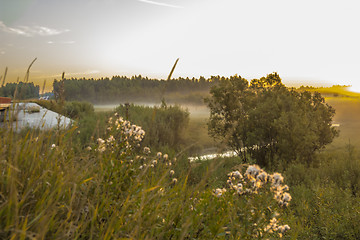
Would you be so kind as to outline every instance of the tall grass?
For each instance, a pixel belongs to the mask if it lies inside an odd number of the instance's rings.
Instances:
[[[1,163],[0,182],[0,239],[7,239],[193,239],[253,238],[255,236],[279,236],[280,232],[276,230],[272,232],[264,230],[276,212],[280,213],[284,211],[273,199],[273,193],[265,188],[259,190],[262,194],[238,195],[231,186],[219,196],[218,191],[206,186],[206,178],[198,183],[189,184],[188,179],[192,166],[184,159],[174,159],[173,155],[151,152],[151,149],[139,147],[138,142],[144,137],[142,129],[116,116],[109,120],[106,132],[103,138],[90,140],[87,149],[76,144],[77,132],[76,126],[70,130],[30,131],[19,134],[10,129],[1,129],[0,142]],[[279,221],[286,221],[286,213]],[[271,213],[266,213],[267,209],[271,209]]]

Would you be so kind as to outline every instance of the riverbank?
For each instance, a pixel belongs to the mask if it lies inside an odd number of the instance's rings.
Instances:
[[[8,121],[0,123],[0,127],[10,127],[20,130],[27,127],[32,128],[38,128],[44,130],[46,130],[57,127],[60,128],[64,128],[69,127],[73,120],[62,115],[42,107],[38,104],[29,102],[25,103],[21,102],[12,104],[6,114],[11,118],[7,117]],[[11,126],[9,121],[9,120],[11,120]]]

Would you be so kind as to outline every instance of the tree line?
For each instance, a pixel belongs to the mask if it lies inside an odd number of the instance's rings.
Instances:
[[[217,76],[213,76],[207,79],[203,77],[198,78],[182,78],[172,79],[168,81],[156,79],[152,79],[140,75],[131,77],[121,76],[115,76],[111,78],[92,79],[87,79],[83,78],[79,79],[75,78],[54,81],[53,86],[55,96],[64,89],[65,100],[72,101],[87,101],[95,103],[102,103],[118,101],[120,102],[133,101],[161,101],[164,96],[179,94],[188,94],[200,92],[208,92],[210,88],[219,82],[228,78]]]
[[[7,83],[7,84],[0,87],[0,96],[5,97],[9,97],[13,99],[18,99],[18,100],[34,98],[39,98],[39,93],[40,89],[39,85],[34,85],[34,83],[28,82],[27,83],[23,82],[18,82],[20,83]]]

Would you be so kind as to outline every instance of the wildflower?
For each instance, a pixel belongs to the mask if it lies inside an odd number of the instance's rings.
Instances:
[[[168,154],[165,154],[164,153],[163,158],[165,161],[168,160]]]
[[[282,182],[283,184],[283,178],[281,174],[279,173],[275,173],[271,176],[272,180],[272,185],[275,186],[279,186]]]
[[[272,232],[277,230],[278,228],[277,224],[277,220],[276,218],[272,218],[270,221],[270,222],[264,229],[265,232],[273,233]]]
[[[261,181],[255,181],[254,186],[254,188],[259,189],[261,187],[262,183]]]
[[[253,177],[257,177],[257,176],[260,172],[260,167],[257,165],[250,165],[247,169],[245,175],[248,176],[248,179],[251,175]]]
[[[107,140],[108,143],[110,143],[116,140],[115,139],[111,134],[110,136]]]
[[[91,146],[88,146],[86,149],[89,151],[93,150],[92,149]]]
[[[158,165],[156,164],[158,163],[156,159],[152,161],[153,166],[154,165]]]
[[[236,184],[238,185],[232,185],[232,187],[236,192],[237,193],[241,195],[243,194],[243,185],[240,183]]]
[[[102,146],[98,148],[99,153],[100,152],[104,152],[106,149],[106,147],[104,146]]]
[[[289,225],[283,225],[278,227],[278,231],[281,233],[285,233],[286,231],[290,230],[290,229]]]
[[[53,149],[57,147],[55,146],[57,145],[53,144],[51,145],[51,149]]]
[[[106,141],[101,138],[98,138],[97,141],[99,145],[106,143],[104,142]]]
[[[252,190],[248,188],[245,190],[245,193],[249,193],[248,194],[252,193]]]
[[[226,191],[226,190],[224,187],[223,189],[217,188],[214,193],[216,197],[221,197]]]
[[[267,182],[268,175],[265,171],[261,171],[261,172],[257,177],[257,179],[265,183]]]
[[[162,157],[162,153],[160,152],[157,153],[157,158],[160,159]]]
[[[232,176],[242,179],[243,177],[239,171],[234,171],[233,173],[232,171]]]
[[[170,170],[170,176],[173,176],[175,172],[173,171],[175,170]]]
[[[142,137],[143,136],[145,135],[145,131],[141,129],[140,128],[139,133]]]
[[[289,193],[285,193],[283,196],[283,199],[281,199],[285,202],[287,202],[291,201],[292,198],[290,194]]]
[[[150,154],[150,148],[148,147],[144,147],[143,152],[146,154]]]
[[[176,179],[178,178],[173,178],[172,181],[173,184],[176,184],[178,180]]]

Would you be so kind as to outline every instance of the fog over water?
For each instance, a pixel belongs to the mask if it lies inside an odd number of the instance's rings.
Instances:
[[[190,117],[195,118],[208,118],[210,113],[210,112],[206,105],[197,105],[183,104],[179,104],[183,109],[187,109],[190,113]],[[113,110],[121,104],[125,104],[123,103],[116,103],[112,104],[94,104],[94,108],[96,112],[108,111],[112,111]],[[130,104],[151,107],[157,106],[160,107],[161,103],[140,102],[134,102]],[[168,105],[172,105],[174,104],[170,104]]]

